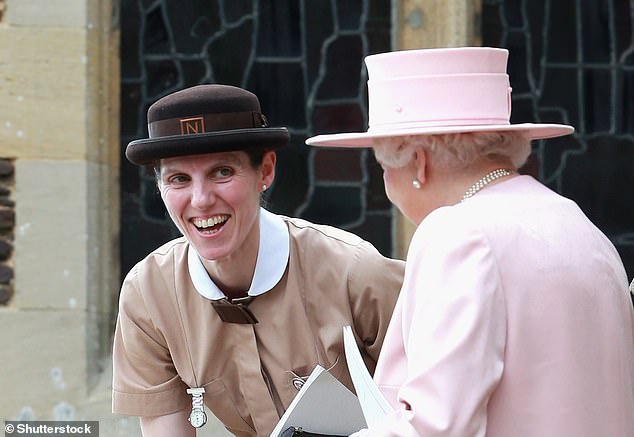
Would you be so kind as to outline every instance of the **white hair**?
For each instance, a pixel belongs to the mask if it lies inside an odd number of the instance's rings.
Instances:
[[[400,168],[405,166],[413,159],[416,148],[421,148],[431,154],[431,159],[435,166],[442,168],[465,168],[482,158],[490,160],[509,160],[517,168],[521,167],[526,161],[531,151],[530,139],[523,133],[512,131],[502,131],[498,132],[479,132],[457,133],[430,135],[414,135],[394,137],[378,138],[374,139],[373,144],[376,159],[380,163],[393,168]]]

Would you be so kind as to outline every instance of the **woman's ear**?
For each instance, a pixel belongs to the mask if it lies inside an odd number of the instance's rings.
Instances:
[[[272,185],[275,175],[276,153],[273,151],[266,151],[263,157],[262,162],[260,167],[261,179],[261,185],[265,185],[269,187]]]
[[[426,151],[419,147],[416,150],[414,154],[414,164],[416,168],[416,177],[418,181],[422,184],[424,184],[428,175],[428,168],[429,162]]]

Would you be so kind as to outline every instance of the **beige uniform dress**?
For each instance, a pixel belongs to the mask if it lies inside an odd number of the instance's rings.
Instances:
[[[330,227],[317,225],[298,219],[277,216],[262,209],[260,214],[261,238],[255,274],[249,295],[256,296],[248,307],[258,319],[257,325],[222,322],[210,302],[224,296],[207,276],[197,254],[184,238],[174,240],[155,250],[130,271],[123,284],[114,343],[113,413],[143,416],[157,416],[191,408],[191,398],[185,391],[190,387],[205,387],[204,403],[232,434],[242,436],[268,436],[298,391],[295,383],[298,377],[306,377],[318,363],[352,389],[343,352],[342,326],[352,326],[368,368],[373,372],[387,327],[402,283],[404,262],[383,257],[372,245],[352,234]]]

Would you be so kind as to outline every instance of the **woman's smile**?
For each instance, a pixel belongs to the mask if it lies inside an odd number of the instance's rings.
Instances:
[[[227,214],[220,214],[205,218],[198,217],[190,219],[190,222],[197,228],[198,232],[205,236],[209,236],[217,234],[231,217],[231,215]]]

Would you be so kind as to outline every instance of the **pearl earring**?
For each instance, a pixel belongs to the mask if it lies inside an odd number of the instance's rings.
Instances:
[[[421,189],[421,184],[419,180],[417,179],[413,179],[412,184],[415,189]]]
[[[266,183],[265,185],[264,183],[262,186],[262,191],[266,191],[267,187]]]

